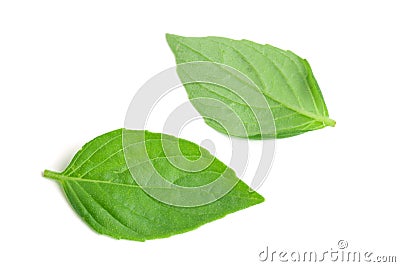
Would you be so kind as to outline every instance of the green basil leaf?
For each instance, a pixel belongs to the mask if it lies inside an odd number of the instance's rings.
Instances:
[[[71,206],[84,221],[98,233],[107,235],[117,239],[124,239],[142,241],[151,239],[162,238],[192,230],[204,224],[223,217],[226,215],[262,202],[264,198],[249,188],[246,184],[236,177],[235,172],[213,156],[205,149],[191,142],[168,135],[139,130],[131,130],[119,129],[100,136],[87,143],[74,157],[68,167],[61,173],[46,170],[43,175],[60,183]],[[140,174],[140,163],[135,166],[129,164],[133,158],[143,157],[140,150],[135,153],[134,148],[125,153],[123,148],[141,143],[145,145],[147,158],[146,165],[149,161],[157,172],[174,185],[189,188],[195,188],[209,184],[220,179],[221,174],[225,173],[225,178],[234,182],[233,188],[215,201],[204,205],[188,207],[170,205],[160,201],[151,196],[132,177],[130,168],[135,169],[134,175]],[[212,160],[203,170],[188,170],[176,167],[180,162],[188,166],[187,159],[194,162],[201,157]],[[182,155],[173,155],[173,160],[169,159],[163,146],[167,146],[172,141],[177,141]],[[162,188],[174,197],[176,188]],[[124,134],[128,136],[129,143],[123,140]],[[192,199],[186,199],[189,204]]]
[[[240,137],[259,139],[291,137],[309,131],[335,125],[335,121],[329,118],[328,111],[318,84],[307,61],[301,58],[290,51],[286,51],[269,45],[262,45],[246,40],[235,40],[219,37],[185,37],[167,34],[167,41],[176,58],[178,74],[184,86],[193,105],[202,116],[207,124],[220,132]],[[207,83],[203,80],[196,82],[185,83],[185,81],[193,80],[202,70],[198,68],[180,67],[180,64],[190,62],[211,62],[231,67],[246,76],[262,94],[268,103],[267,107],[258,107],[242,100],[245,93],[235,90],[241,86],[227,88],[217,84]],[[237,130],[237,121],[227,118],[226,112],[217,112],[223,110],[221,107],[215,108],[215,100],[219,101],[228,107],[240,118],[246,130],[245,132]],[[253,113],[272,113],[269,119],[259,120]],[[225,80],[239,79],[238,75],[231,72],[230,76],[226,76]],[[246,90],[250,93],[254,88],[248,82]],[[202,68],[206,72],[216,72],[216,69]],[[199,98],[208,98],[210,103],[206,101],[193,101]],[[273,125],[275,131],[261,129],[271,129]],[[223,71],[219,69],[218,74]]]

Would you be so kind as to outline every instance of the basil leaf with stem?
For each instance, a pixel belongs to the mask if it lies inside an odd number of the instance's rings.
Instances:
[[[59,182],[71,206],[84,221],[96,232],[118,239],[124,239],[140,241],[167,237],[192,230],[204,224],[223,217],[228,214],[265,201],[263,197],[249,188],[246,184],[236,177],[235,173],[224,164],[213,156],[205,149],[191,142],[168,135],[139,130],[131,130],[119,129],[100,136],[87,143],[74,157],[68,167],[62,173],[44,170],[44,176]],[[123,137],[124,132],[134,136],[144,135],[146,147],[149,159],[157,171],[173,184],[188,187],[196,187],[210,183],[219,178],[221,173],[226,173],[226,178],[235,182],[235,186],[227,193],[215,201],[206,205],[191,207],[183,207],[170,205],[159,201],[149,195],[135,181],[132,177],[128,167],[124,152]],[[213,160],[205,169],[191,172],[177,168],[168,159],[164,152],[162,140],[165,136],[169,140],[178,140],[182,155],[174,156],[174,163],[184,162],[188,159],[197,159],[202,156]],[[134,158],[135,153],[128,154]]]
[[[220,132],[244,138],[258,139],[279,138],[291,137],[305,132],[323,128],[327,126],[334,126],[336,122],[330,118],[326,105],[319,87],[308,62],[290,51],[285,51],[267,44],[263,45],[247,40],[235,40],[219,37],[184,37],[167,33],[166,38],[178,65],[177,70],[192,103],[208,125]],[[202,81],[184,84],[187,77],[197,75],[198,69],[192,69],[184,67],[179,68],[179,64],[193,62],[204,62],[204,61],[227,65],[246,76],[261,90],[270,109],[264,112],[272,112],[273,121],[258,121],[252,114],[257,111],[257,107],[249,105],[241,100],[243,93],[238,93],[235,88],[228,88],[230,91],[220,86]],[[247,134],[230,134],[235,132],[236,123],[227,122],[223,125],[216,124],[215,121],[226,121],[224,112],[214,112],[211,119],[209,111],[213,105],[204,103],[197,105],[192,101],[197,98],[207,98],[220,101],[233,110],[242,120],[247,130]],[[259,123],[274,124],[275,133],[260,131]],[[231,73],[228,79],[240,78]],[[248,92],[253,85],[248,84]],[[263,127],[267,130],[271,127]]]

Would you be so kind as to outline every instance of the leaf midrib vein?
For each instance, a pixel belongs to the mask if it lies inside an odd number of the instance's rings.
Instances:
[[[142,186],[131,184],[117,183],[110,181],[98,180],[88,179],[84,179],[77,177],[71,177],[55,172],[47,170],[45,170],[44,175],[44,177],[62,182],[66,181],[67,182],[71,181],[72,182],[85,182],[92,183],[107,184],[117,186],[129,187],[137,189],[147,188],[152,189],[158,189],[171,190],[170,188],[160,187],[150,187]],[[247,199],[254,200],[259,200],[259,198],[244,197]],[[236,196],[230,196],[228,197],[235,198],[240,198],[242,197]],[[195,188],[197,187],[192,187]]]

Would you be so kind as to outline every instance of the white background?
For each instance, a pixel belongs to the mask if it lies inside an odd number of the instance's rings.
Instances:
[[[399,263],[400,219],[398,209],[400,201],[399,142],[399,40],[400,10],[395,1],[246,1],[239,4],[232,1],[92,1],[0,1],[0,49],[1,173],[0,266],[265,266],[269,263],[258,261],[258,254],[267,246],[275,250],[325,251],[335,247],[338,240],[343,239],[349,242],[349,249],[374,252],[378,255],[396,255]],[[266,202],[203,226],[197,230],[169,238],[144,242],[120,241],[94,233],[74,214],[55,182],[40,177],[43,169],[62,170],[80,146],[99,134],[122,127],[126,110],[136,90],[149,78],[175,63],[164,36],[167,32],[187,36],[223,36],[238,39],[243,38],[288,49],[309,60],[322,90],[332,118],[337,121],[337,126],[278,141],[274,164],[266,182],[259,191],[266,198]]]

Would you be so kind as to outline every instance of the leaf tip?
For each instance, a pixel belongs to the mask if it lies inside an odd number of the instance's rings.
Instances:
[[[259,201],[257,204],[262,203],[265,201],[265,198],[261,195],[257,193],[259,195],[257,196]]]
[[[167,32],[165,36],[166,38],[166,39],[169,44],[175,40],[177,39],[178,35],[168,33]]]
[[[252,198],[256,201],[253,203],[257,204],[261,203],[265,201],[265,198],[251,187],[250,186],[248,190],[251,195],[255,195]]]
[[[166,34],[166,40],[169,46],[173,52],[174,54],[177,47],[179,47],[179,40],[183,39],[184,37],[178,35],[167,33]]]

